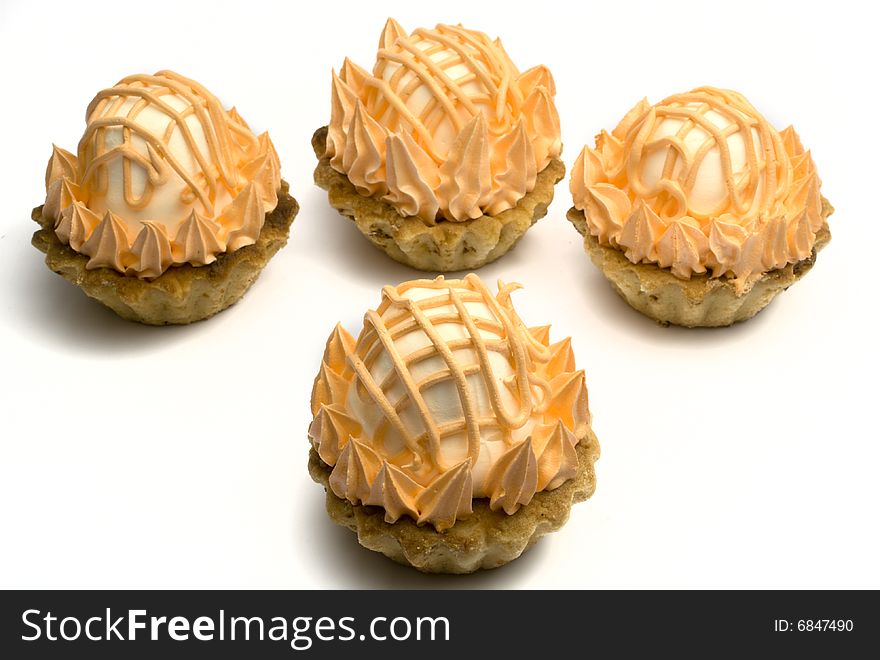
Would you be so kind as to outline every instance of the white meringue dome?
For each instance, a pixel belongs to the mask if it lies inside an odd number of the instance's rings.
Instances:
[[[225,207],[232,199],[229,189],[224,185],[208,144],[208,137],[216,144],[218,140],[215,127],[206,122],[207,112],[198,102],[198,97],[186,97],[170,91],[159,83],[143,85],[143,91],[156,97],[159,103],[146,103],[142,96],[116,97],[91,107],[88,123],[97,127],[80,147],[87,159],[83,164],[88,174],[104,165],[104,172],[94,172],[98,180],[89,188],[89,208],[102,217],[107,210],[134,220],[151,220],[163,224],[171,232],[194,210],[210,218],[217,207]],[[153,136],[162,136],[164,143],[161,159],[153,159],[150,152],[158,149]],[[163,163],[162,169],[154,170],[151,163]],[[132,150],[127,157],[122,157],[126,145]],[[120,157],[105,157],[118,152]],[[127,128],[128,123],[136,129]]]
[[[735,197],[741,197],[746,208],[760,204],[764,189],[765,151],[774,149],[771,136],[762,134],[752,118],[737,108],[718,104],[711,106],[704,101],[674,99],[662,107],[663,118],[652,125],[643,151],[631,150],[627,167],[640,173],[640,182],[647,190],[656,191],[675,181],[686,193],[687,208],[681,209],[655,209],[661,216],[685,214],[698,219],[720,215],[732,205]],[[754,176],[755,186],[747,185]],[[728,182],[732,183],[735,192],[728,188]]]

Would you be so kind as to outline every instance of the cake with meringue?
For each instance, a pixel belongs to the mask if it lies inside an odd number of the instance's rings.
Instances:
[[[75,154],[55,146],[46,173],[46,202],[32,216],[43,228],[34,235],[33,244],[46,254],[46,265],[124,318],[152,325],[189,323],[209,317],[239,300],[272,256],[286,243],[290,225],[299,207],[281,178],[279,160],[268,134],[255,135],[235,109],[225,110],[217,98],[200,84],[169,70],[151,75],[131,75],[97,94],[86,111],[86,128]]]
[[[325,486],[327,511],[334,521],[356,532],[361,545],[425,572],[466,573],[499,566],[516,558],[542,535],[562,527],[573,503],[587,499],[595,488],[594,464],[600,450],[592,429],[584,372],[577,369],[569,338],[550,344],[548,326],[527,328],[514,309],[510,295],[519,285],[500,283],[494,294],[474,273],[459,280],[434,279],[416,280],[383,288],[379,307],[368,311],[357,339],[338,324],[330,336],[312,392],[309,471],[315,481]]]
[[[442,272],[477,268],[504,255],[536,220],[544,216],[553,196],[554,184],[564,176],[558,115],[554,104],[555,84],[548,68],[539,65],[520,73],[498,40],[460,26],[441,25],[408,33],[391,18],[382,33],[372,74],[346,58],[339,72],[332,74],[330,123],[316,132],[312,142],[318,161],[314,181],[328,192],[330,204],[353,222],[368,239],[395,260],[421,270]]]
[[[583,236],[587,252],[618,293],[634,308],[661,323],[693,327],[725,326],[751,318],[813,267],[818,252],[831,240],[826,218],[834,211],[820,192],[820,181],[810,152],[805,150],[793,126],[778,132],[741,93],[703,86],[686,93],[675,94],[652,106],[645,98],[633,107],[610,134],[604,131],[597,136],[595,148],[585,147],[573,168],[569,186],[575,203],[567,216]]]

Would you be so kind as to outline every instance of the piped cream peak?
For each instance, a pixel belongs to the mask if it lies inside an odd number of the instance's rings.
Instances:
[[[325,153],[334,169],[346,175],[362,194],[380,196],[405,216],[416,216],[429,226],[440,220],[463,221],[508,210],[534,188],[537,173],[561,153],[559,118],[554,104],[555,84],[548,68],[539,65],[521,74],[497,40],[491,40],[485,34],[458,26],[440,25],[433,29],[418,29],[409,34],[395,21],[389,18],[380,38],[376,62],[371,74],[346,58],[338,74],[332,73],[331,114]]]
[[[188,263],[195,266],[210,264],[221,254],[256,242],[266,214],[275,208],[280,184],[280,167],[277,154],[267,134],[256,136],[234,108],[226,112],[216,97],[197,82],[166,70],[152,75],[133,75],[98,93],[87,109],[87,126],[75,155],[55,146],[46,171],[47,195],[43,214],[55,221],[57,238],[89,257],[88,268],[108,267],[146,280],[160,276],[170,266]]]

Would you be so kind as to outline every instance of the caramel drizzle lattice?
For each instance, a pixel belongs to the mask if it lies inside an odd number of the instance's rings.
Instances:
[[[438,126],[447,116],[458,133],[466,123],[463,117],[473,117],[480,111],[478,105],[494,103],[496,122],[490,123],[489,130],[494,134],[502,134],[511,128],[512,117],[518,116],[524,100],[515,80],[518,75],[498,46],[484,42],[461,27],[441,25],[434,29],[417,29],[411,35],[398,37],[394,48],[381,48],[378,52],[374,75],[364,80],[368,90],[365,106],[370,115],[377,118],[383,117],[383,124],[393,132],[402,122],[412,127],[428,154],[438,163],[443,161],[433,137]],[[406,105],[406,100],[422,85],[429,90],[431,97],[417,115]],[[473,81],[479,81],[487,91],[479,94],[466,93],[462,87]],[[386,82],[382,75],[389,61],[400,65]],[[450,69],[463,63],[468,70],[455,78],[449,75]],[[451,55],[435,63],[432,57],[444,51],[451,51]],[[431,43],[426,49],[417,47],[422,40]],[[409,73],[413,74],[407,83],[402,82]],[[511,112],[505,112],[505,105],[510,105]]]
[[[479,279],[471,275],[462,280],[423,280],[406,283],[406,289],[385,287],[383,303],[378,310],[368,312],[365,318],[365,328],[354,347],[346,350],[347,361],[357,375],[355,387],[362,400],[372,399],[385,416],[373,436],[378,445],[390,428],[396,431],[412,455],[412,467],[419,468],[424,464],[441,469],[449,468],[441,463],[440,444],[444,437],[465,431],[467,435],[467,455],[474,463],[479,455],[481,429],[490,428],[500,429],[506,442],[511,443],[513,430],[522,426],[535,413],[543,413],[550,401],[549,383],[534,373],[534,361],[547,361],[549,356],[545,347],[536,341],[513,312],[499,303],[510,292],[503,289],[496,299]],[[455,384],[463,414],[460,419],[440,425],[436,423],[424,400],[423,391],[450,379]],[[505,355],[512,363],[519,407],[514,413],[505,408],[489,356],[491,351]],[[468,379],[472,374],[480,374],[492,409],[492,415],[479,415]],[[431,344],[403,356],[394,344],[396,340],[418,329],[425,333]],[[413,378],[410,367],[414,364],[433,357],[440,357],[446,367],[417,381]],[[415,406],[425,430],[418,434],[410,433],[400,416],[407,406]],[[369,369],[383,352],[390,360],[393,368],[381,382],[376,382]],[[467,330],[467,338],[446,341],[436,327],[445,323],[458,323]],[[438,295],[416,301],[402,295],[410,288],[437,289]],[[492,311],[495,320],[472,316],[465,303],[482,303]],[[455,356],[456,350],[471,348],[477,354],[477,364],[461,364]],[[404,393],[397,401],[391,401],[387,393],[396,382],[401,384]],[[452,305],[456,311],[429,312]],[[390,308],[399,308],[400,312],[382,315]],[[534,397],[533,386],[540,390],[542,396]],[[498,337],[494,339],[483,337],[484,332]]]
[[[653,120],[648,116],[638,130],[627,137],[623,150],[631,156],[625,160],[629,185],[636,197],[659,200],[659,213],[665,217],[675,217],[688,212],[687,198],[694,187],[703,159],[714,147],[718,148],[728,202],[697,218],[701,220],[717,215],[729,209],[739,217],[752,218],[768,210],[785,195],[784,179],[791,174],[786,171],[787,162],[777,156],[785,152],[781,139],[765,119],[740,97],[715,90],[711,93],[697,91],[671,96],[653,108]],[[661,176],[653,186],[644,185],[639,169],[648,153],[663,149],[667,150]],[[741,134],[747,159],[747,176],[737,177],[734,172],[727,138],[737,133]],[[649,141],[657,125],[667,118],[682,120],[682,125],[675,134]],[[696,127],[706,132],[708,137],[694,154],[690,155],[684,145],[685,138]],[[722,129],[705,116],[711,111],[723,116],[731,123]],[[752,129],[758,132],[761,161],[758,154]],[[672,181],[680,161],[681,167],[677,184]],[[762,186],[760,199],[756,199],[758,189]]]
[[[166,182],[173,169],[187,185],[185,202],[189,203],[197,198],[207,213],[212,214],[221,186],[234,193],[237,185],[236,164],[233,154],[239,145],[233,143],[233,135],[256,149],[255,137],[245,127],[231,118],[214,95],[196,82],[169,71],[162,71],[153,76],[140,74],[126,77],[115,86],[98,93],[87,109],[87,129],[78,146],[79,163],[88,163],[80,177],[81,184],[98,193],[106,193],[108,185],[107,163],[122,156],[124,201],[134,211],[149,205],[154,189]],[[184,167],[167,146],[175,128],[179,131],[197,165],[197,171],[194,175]],[[169,121],[162,135],[153,134],[138,123],[137,117],[147,106],[157,109],[169,117]],[[131,163],[139,164],[147,173],[148,179],[141,196],[136,196],[132,188]],[[200,149],[187,122],[192,115],[196,117],[202,130],[208,150],[207,157]],[[122,143],[108,149],[105,141],[107,129],[115,127],[122,129]],[[182,110],[175,109],[163,98],[170,95],[184,99],[188,105]],[[134,134],[146,141],[148,155],[144,156],[131,143]],[[132,98],[136,99],[124,116],[120,115],[123,106]]]

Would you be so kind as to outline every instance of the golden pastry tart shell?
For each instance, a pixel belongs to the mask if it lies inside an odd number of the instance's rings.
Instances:
[[[515,207],[494,216],[488,215],[461,222],[439,221],[430,227],[416,217],[404,217],[392,206],[379,198],[361,195],[345,175],[333,169],[325,153],[327,127],[316,130],[311,143],[319,161],[314,173],[315,184],[328,191],[329,202],[339,213],[350,219],[371,242],[394,260],[419,270],[434,272],[445,272],[476,269],[499,258],[509,251],[535,222],[546,215],[547,209],[553,198],[555,184],[565,176],[565,165],[558,159],[553,159],[537,176],[534,189],[523,197]]]
[[[314,481],[323,485],[326,492],[326,507],[330,519],[356,533],[360,544],[366,548],[383,554],[398,563],[411,566],[423,572],[462,574],[499,567],[517,558],[543,535],[560,529],[568,519],[572,504],[586,500],[593,494],[596,486],[594,463],[599,455],[599,443],[590,427],[576,447],[578,466],[576,476],[555,489],[536,493],[531,502],[510,516],[502,510],[491,511],[488,498],[473,499],[473,512],[469,517],[457,520],[451,528],[440,533],[430,524],[420,525],[405,515],[393,523],[386,523],[384,508],[352,503],[335,495],[328,485],[332,469],[311,448],[309,459],[309,471]]]
[[[750,319],[763,309],[779,294],[804,276],[813,267],[818,253],[832,238],[826,221],[819,230],[812,253],[808,258],[765,273],[749,288],[740,294],[731,280],[725,277],[711,279],[707,274],[693,275],[688,281],[674,276],[670,270],[650,263],[632,263],[620,249],[602,245],[588,230],[585,216],[581,210],[572,207],[566,216],[584,237],[584,246],[592,261],[602,272],[617,293],[636,310],[664,325],[672,324],[687,327],[722,327]],[[823,198],[823,219],[827,218],[834,211],[829,202]]]
[[[87,269],[88,256],[79,253],[57,239],[51,219],[43,217],[42,206],[33,209],[32,218],[43,227],[33,235],[32,244],[46,255],[46,263],[49,268],[83,290],[86,295],[104,304],[124,319],[150,325],[186,324],[206,319],[237,302],[257,278],[268,262],[287,241],[291,224],[299,209],[298,202],[290,196],[288,182],[282,181],[276,208],[268,214],[256,243],[219,255],[213,263],[201,266],[186,264],[171,267],[160,276],[150,281],[128,276],[110,268]]]

